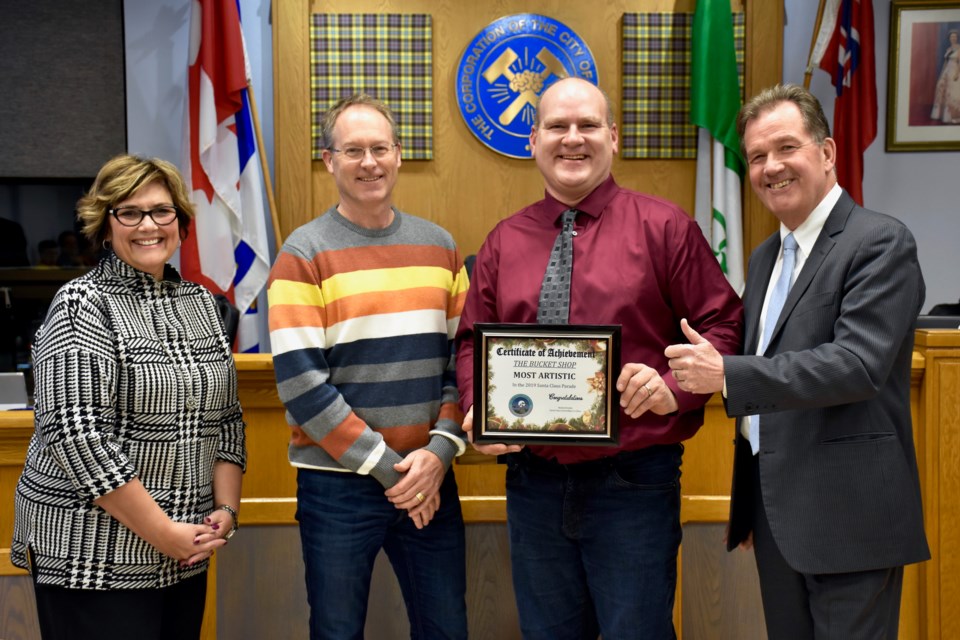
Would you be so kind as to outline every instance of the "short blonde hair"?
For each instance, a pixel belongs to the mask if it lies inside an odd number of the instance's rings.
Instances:
[[[100,170],[91,188],[77,203],[77,217],[82,225],[82,232],[87,239],[96,246],[101,245],[106,238],[108,227],[108,211],[117,204],[137,193],[142,187],[155,182],[161,182],[170,193],[176,208],[181,240],[187,236],[190,223],[195,214],[194,208],[188,197],[185,183],[177,168],[169,162],[156,158],[145,158],[124,154],[110,159]]]

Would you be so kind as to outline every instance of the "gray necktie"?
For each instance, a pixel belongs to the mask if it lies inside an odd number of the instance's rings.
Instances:
[[[562,213],[562,228],[555,241],[543,279],[538,305],[537,322],[541,324],[564,324],[568,322],[570,303],[570,284],[572,275],[574,222],[577,213],[576,209],[568,209]]]
[[[771,294],[765,319],[763,337],[759,352],[760,356],[765,352],[780,316],[791,287],[791,280],[796,262],[796,251],[798,244],[791,232],[783,239],[783,253],[782,270]],[[759,415],[751,415],[749,426],[749,439],[753,453],[757,453],[759,449]]]

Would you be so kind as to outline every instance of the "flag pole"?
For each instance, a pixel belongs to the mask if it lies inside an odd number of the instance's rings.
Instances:
[[[278,253],[282,245],[282,241],[271,178],[267,162],[263,141],[261,127],[252,84],[248,81],[247,87],[252,119],[258,148],[260,150],[259,157],[265,185],[269,210],[275,239],[275,248]]]
[[[813,71],[812,58],[820,30],[822,22],[826,0],[820,0],[816,16],[806,69],[805,72],[803,85],[805,89],[809,90],[812,75]]]

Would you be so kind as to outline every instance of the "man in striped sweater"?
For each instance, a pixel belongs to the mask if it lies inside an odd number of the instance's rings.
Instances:
[[[288,459],[298,470],[298,519],[305,563],[311,638],[362,638],[372,570],[376,555],[383,547],[396,572],[410,619],[413,638],[466,638],[464,525],[451,463],[465,449],[451,347],[467,288],[467,277],[453,239],[443,228],[393,208],[392,194],[401,162],[395,119],[386,105],[366,95],[354,95],[335,104],[322,119],[323,159],[338,188],[340,203],[290,234],[272,270],[268,290],[271,339],[277,383],[292,431]]]

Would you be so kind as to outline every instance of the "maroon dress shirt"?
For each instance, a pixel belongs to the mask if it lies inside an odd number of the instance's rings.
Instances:
[[[622,324],[622,363],[642,363],[657,370],[678,400],[679,410],[663,417],[648,411],[635,420],[620,412],[620,444],[616,447],[576,446],[530,446],[532,453],[567,465],[658,444],[678,443],[693,436],[703,423],[703,407],[710,396],[685,392],[676,387],[663,352],[667,345],[688,342],[680,328],[680,318],[687,318],[691,325],[725,355],[738,353],[742,335],[742,303],[726,280],[698,225],[678,206],[663,199],[620,188],[611,176],[575,207],[581,212],[576,219],[569,324]],[[457,335],[457,376],[463,410],[473,405],[473,326],[475,322],[536,323],[538,298],[545,268],[560,225],[561,213],[569,207],[549,195],[504,220],[492,230],[478,253]]]

